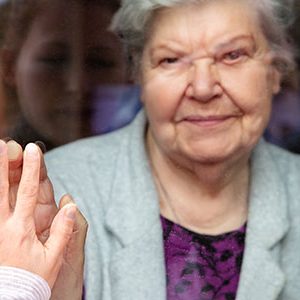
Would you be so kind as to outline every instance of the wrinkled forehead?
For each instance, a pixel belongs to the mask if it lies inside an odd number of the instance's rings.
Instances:
[[[177,5],[173,7],[160,9],[155,12],[148,26],[146,41],[151,44],[156,43],[196,43],[199,47],[203,43],[209,44],[214,43],[216,39],[220,45],[237,36],[249,36],[255,39],[264,40],[263,34],[256,9],[245,0],[212,0],[214,1],[195,2]]]

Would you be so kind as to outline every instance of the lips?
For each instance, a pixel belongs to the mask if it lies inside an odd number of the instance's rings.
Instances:
[[[210,115],[208,116],[188,116],[183,119],[184,121],[197,122],[215,121],[221,121],[233,117],[230,115]]]
[[[234,115],[206,115],[208,116],[198,115],[196,116],[194,115],[191,116],[183,117],[182,122],[186,122],[192,124],[205,127],[215,126],[220,124],[226,121],[238,117]]]

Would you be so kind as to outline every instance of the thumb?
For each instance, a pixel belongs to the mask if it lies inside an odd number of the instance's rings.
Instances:
[[[76,233],[74,237],[74,240],[72,244],[73,248],[78,249],[83,248],[86,237],[88,226],[88,224],[85,218],[78,208],[77,209],[76,214],[74,227],[73,231]],[[74,204],[75,203],[71,196],[67,194],[62,197],[62,198],[59,204],[59,208],[61,209],[62,208],[68,204],[72,203]]]
[[[63,196],[62,197],[59,203],[59,209],[63,208],[65,205],[70,204],[75,204],[75,203],[71,195],[67,194],[66,194]]]
[[[76,217],[76,213],[77,209],[76,204],[70,203],[60,209],[54,219],[50,229],[50,235],[46,243],[45,242],[45,246],[49,251],[54,259],[58,259],[58,258],[63,256],[63,252],[69,241],[72,235],[75,223]]]

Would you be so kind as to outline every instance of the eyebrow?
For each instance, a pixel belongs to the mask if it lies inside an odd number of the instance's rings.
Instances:
[[[175,42],[172,42],[170,43],[165,42],[158,45],[159,46],[151,47],[150,50],[150,55],[153,55],[154,52],[159,51],[169,51],[178,53],[182,53],[184,52],[182,48],[180,47],[179,43]]]
[[[214,48],[215,51],[222,50],[220,49],[226,48],[237,42],[244,40],[246,41],[249,40],[254,43],[254,38],[252,35],[240,34],[242,35],[235,36],[223,42],[218,43]],[[180,53],[186,52],[181,48],[181,45],[177,42],[171,42],[173,45],[170,46],[169,43],[164,42],[157,46],[150,49],[150,54],[153,55],[153,51],[154,52],[162,50]]]
[[[254,39],[253,35],[244,35],[245,34],[241,35],[235,36],[231,38],[230,39],[220,43],[215,46],[214,49],[216,51],[218,51],[228,47],[235,43],[236,43],[240,41],[251,41],[253,44],[254,46]]]

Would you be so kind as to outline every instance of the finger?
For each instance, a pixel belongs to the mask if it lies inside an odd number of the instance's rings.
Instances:
[[[88,228],[88,224],[85,218],[78,208],[77,209],[74,227],[74,232],[76,233],[74,237],[74,241],[72,243],[73,247],[77,249],[82,249],[84,246],[85,241]],[[60,201],[59,206],[60,209],[66,205],[70,203],[75,203],[73,199],[70,195],[66,194],[68,195],[64,195]]]
[[[1,219],[7,216],[9,212],[9,190],[8,171],[8,164],[7,147],[6,143],[4,141],[0,140],[0,199]]]
[[[15,165],[19,166],[20,165],[20,161],[22,161],[23,155],[23,150],[20,144],[13,140],[11,140],[7,142],[8,153],[8,157],[10,164],[14,166]]]
[[[9,167],[9,183],[12,184],[18,184],[21,178],[22,171],[23,157],[23,151],[22,147],[18,143],[13,140],[11,140],[7,142],[8,153]]]
[[[28,218],[33,218],[33,216],[37,200],[38,193],[39,187],[40,165],[40,157],[38,148],[35,144],[31,143],[26,146],[24,152],[23,167],[22,174],[17,195],[17,200],[15,208],[15,214],[20,218],[24,220]]]
[[[43,154],[46,152],[47,152],[47,148],[44,142],[43,142],[39,140],[38,139],[35,143],[37,146],[38,144],[38,146],[41,150]]]
[[[63,208],[65,205],[69,204],[73,204],[75,203],[71,195],[67,194],[66,194],[64,195],[63,195],[59,203],[59,209]]]
[[[35,144],[39,147],[38,148],[40,155],[40,180],[42,181],[46,179],[47,177],[47,170],[44,158],[44,151],[42,147],[43,147],[41,143],[42,142],[37,141]]]
[[[50,229],[50,236],[45,244],[45,248],[48,249],[49,253],[52,257],[55,260],[63,257],[64,250],[68,243],[72,235],[74,228],[77,208],[75,204],[69,203],[59,210],[57,214],[54,219]]]

